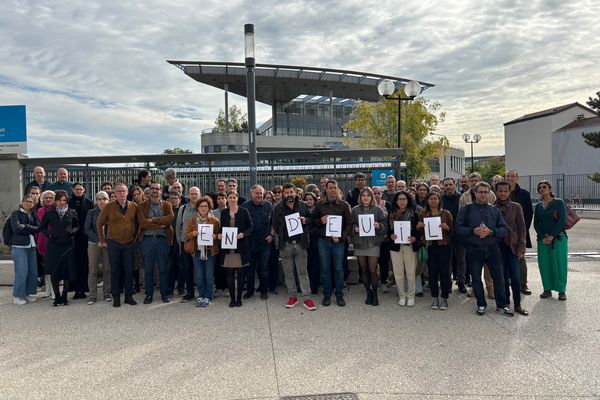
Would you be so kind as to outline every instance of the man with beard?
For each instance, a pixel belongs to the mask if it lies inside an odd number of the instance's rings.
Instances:
[[[63,190],[67,192],[70,199],[73,193],[73,183],[68,181],[68,171],[64,168],[59,168],[57,171],[57,181],[48,185],[47,190],[51,190],[55,192],[58,190]]]

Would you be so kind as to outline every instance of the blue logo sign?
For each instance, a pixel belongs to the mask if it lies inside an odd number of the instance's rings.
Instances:
[[[386,186],[386,180],[387,176],[391,175],[395,175],[393,170],[373,170],[372,173],[372,186],[382,186],[380,187]]]
[[[18,106],[0,106],[0,142],[26,142],[27,138],[26,127],[26,108],[23,104]]]

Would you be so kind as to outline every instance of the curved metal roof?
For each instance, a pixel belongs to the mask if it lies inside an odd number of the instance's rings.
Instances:
[[[271,105],[276,101],[288,102],[301,95],[330,96],[330,89],[334,97],[374,101],[378,101],[381,97],[377,90],[377,86],[383,79],[388,79],[394,82],[397,88],[401,87],[411,79],[346,70],[299,66],[264,64],[256,64],[255,72],[256,86],[256,101]],[[246,68],[244,63],[230,62],[180,61],[168,60],[167,62],[178,67],[187,75],[199,82],[224,90],[224,85],[228,84],[228,91],[246,97]],[[419,81],[424,90],[434,86],[433,84]]]

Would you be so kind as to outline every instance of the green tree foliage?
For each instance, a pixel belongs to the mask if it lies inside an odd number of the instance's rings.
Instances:
[[[443,122],[445,118],[445,112],[439,112],[441,105],[437,102],[431,103],[422,97],[418,97],[413,101],[403,101],[402,108],[401,140],[402,152],[402,161],[406,163],[410,176],[420,177],[428,175],[431,171],[427,161],[433,158],[439,158],[448,150],[448,144],[445,138],[438,140],[425,140],[428,136],[429,132],[434,131],[438,124]],[[355,132],[361,132],[365,135],[359,139],[357,143],[360,148],[397,148],[398,106],[397,100],[381,100],[376,103],[361,103],[356,106],[345,128]],[[403,92],[399,93],[404,97]]]
[[[586,133],[581,133],[586,143],[587,144],[597,149],[600,148],[600,132],[590,132]],[[596,98],[589,97],[587,104],[598,113],[600,113],[600,91],[596,93]],[[600,182],[600,173],[595,173],[589,176],[590,179],[595,182]]]
[[[476,169],[481,175],[483,179],[487,181],[491,181],[492,177],[496,175],[505,176],[505,165],[504,161],[500,158],[495,158],[487,160],[486,162],[477,165]]]
[[[228,117],[229,121],[229,128],[228,128],[230,132],[241,132],[248,131],[248,127],[247,114],[242,111],[237,105],[233,105],[229,107],[229,113]],[[215,128],[221,131],[225,131],[226,125],[225,114],[224,110],[220,109],[218,116],[214,123],[214,128]]]
[[[184,149],[176,147],[176,148],[169,149],[165,149],[162,154],[170,155],[181,154],[193,154],[193,151],[190,149]],[[159,166],[164,166],[171,165],[174,163],[162,162],[158,162],[154,165]],[[186,165],[191,165],[191,163],[187,162],[183,164]]]

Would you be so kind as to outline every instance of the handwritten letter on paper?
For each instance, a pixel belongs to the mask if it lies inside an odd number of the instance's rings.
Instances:
[[[326,237],[342,237],[342,216],[338,215],[329,215],[327,219],[326,230]]]
[[[443,236],[442,234],[441,221],[441,217],[431,217],[429,218],[424,218],[425,230],[425,234],[426,240],[431,240],[433,241],[438,240],[442,240]]]
[[[198,224],[198,231],[197,242],[198,246],[213,246],[213,224]]]
[[[301,223],[300,214],[298,213],[294,213],[289,215],[285,216],[285,222],[287,230],[288,237],[292,237],[303,233],[303,228]]]
[[[221,249],[237,249],[237,241],[238,227],[222,227],[222,232]]]
[[[397,244],[411,244],[409,239],[411,230],[410,227],[410,221],[394,221],[394,233],[397,237],[394,242]]]
[[[376,235],[374,224],[374,214],[360,214],[359,217],[359,237],[368,237]]]

